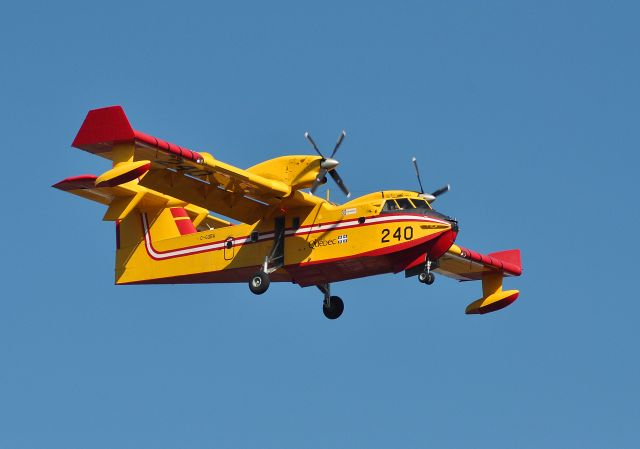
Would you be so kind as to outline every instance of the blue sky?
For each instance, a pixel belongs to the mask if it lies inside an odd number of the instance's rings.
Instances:
[[[0,17],[2,60],[0,71],[0,119],[5,158],[2,269],[3,293],[0,300],[0,448],[177,448],[283,448],[445,448],[636,447],[640,435],[637,274],[639,208],[636,204],[640,106],[639,9],[635,2],[347,2],[111,2],[13,2]],[[114,287],[114,224],[101,222],[102,208],[48,187],[66,176],[105,171],[107,162],[69,146],[89,108],[123,104],[135,128],[242,167],[283,154],[311,151],[302,134],[308,129],[322,148],[330,148],[343,127],[349,133],[339,153],[342,177],[356,196],[380,189],[417,188],[410,161],[416,155],[428,190],[451,182],[453,190],[438,200],[437,208],[460,219],[459,244],[485,252],[520,247],[526,274],[506,284],[523,292],[514,306],[487,316],[464,316],[465,305],[480,296],[480,285],[439,278],[430,288],[396,274],[336,284],[332,290],[345,300],[345,314],[334,323],[323,318],[319,291],[280,283],[258,298],[244,285]],[[343,200],[337,188],[331,198]]]

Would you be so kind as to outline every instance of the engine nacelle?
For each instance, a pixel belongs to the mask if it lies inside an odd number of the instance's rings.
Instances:
[[[96,187],[114,187],[126,183],[143,176],[150,170],[151,162],[147,160],[141,160],[141,161],[121,163],[104,173],[96,179],[95,184]]]

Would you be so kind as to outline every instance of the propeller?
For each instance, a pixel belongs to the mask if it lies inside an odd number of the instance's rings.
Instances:
[[[412,161],[420,187],[420,193],[424,198],[430,202],[435,201],[437,197],[449,191],[451,186],[448,184],[436,190],[430,194],[425,194],[420,175],[419,171],[416,157],[412,157]]]
[[[416,174],[419,183],[420,189],[420,193],[423,194],[424,194],[424,190],[421,181],[421,179],[418,166],[416,156],[412,157],[412,160]]]
[[[336,169],[339,163],[334,157],[346,136],[346,133],[343,129],[331,153],[330,157],[326,158],[321,152],[313,139],[309,133],[305,132],[304,136],[308,140],[315,150],[321,157],[320,166],[320,170],[310,189],[311,194],[315,192],[319,185],[326,183],[326,175],[328,174],[334,181],[345,195],[349,198],[351,194],[350,193],[344,182],[337,172]]]

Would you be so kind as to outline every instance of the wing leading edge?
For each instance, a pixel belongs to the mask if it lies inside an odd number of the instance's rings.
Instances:
[[[312,183],[319,168],[319,157],[292,156],[285,160],[278,158],[269,166],[270,160],[246,171],[217,160],[207,153],[195,151],[133,129],[122,107],[112,106],[89,111],[72,145],[78,148],[111,160],[115,163],[112,170],[126,173],[129,177],[120,178],[127,182],[137,178],[139,185],[245,223],[253,223],[283,205],[289,208],[314,206],[324,200],[298,191]],[[119,178],[107,171],[100,179],[107,175],[110,180]],[[278,169],[289,174],[294,173],[298,176],[280,176]]]

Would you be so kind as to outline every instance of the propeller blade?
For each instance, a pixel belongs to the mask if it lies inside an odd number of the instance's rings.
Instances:
[[[309,132],[305,132],[304,136],[311,144],[316,152],[324,159],[324,157],[318,148],[315,142],[312,138]]]
[[[450,185],[448,184],[444,186],[431,193],[432,196],[437,197],[449,191],[450,189]]]
[[[313,194],[320,185],[325,183],[326,181],[326,176],[327,170],[322,168],[319,172],[310,189],[310,192]]]
[[[343,141],[346,136],[346,132],[343,130],[340,135],[338,140],[331,154],[330,158],[333,158]]]
[[[422,187],[421,179],[418,167],[417,161],[415,155],[412,159],[413,164],[415,169],[416,175],[419,183],[420,189],[420,193],[423,194],[424,192],[423,185]]]
[[[333,171],[329,171],[329,174],[336,183],[338,186],[346,196],[348,199],[351,195],[348,189],[339,175],[336,170],[331,170]]]

